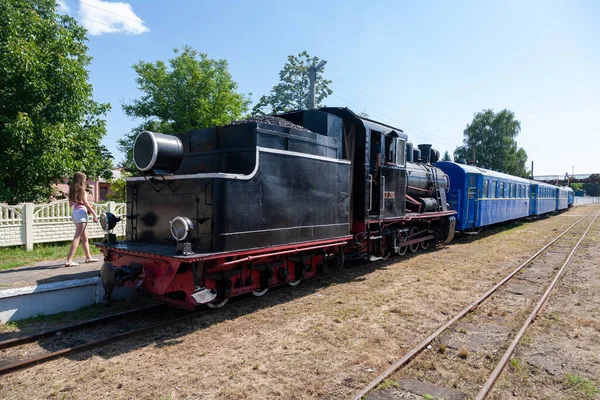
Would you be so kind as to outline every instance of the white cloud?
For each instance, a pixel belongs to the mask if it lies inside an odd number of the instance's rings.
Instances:
[[[71,11],[70,8],[66,2],[67,1],[61,0],[56,0],[56,1],[58,5],[58,11],[62,11],[63,12],[68,13]]]
[[[79,16],[81,24],[87,29],[90,35],[101,35],[107,33],[117,33],[140,34],[149,31],[148,27],[144,25],[144,21],[135,14],[130,4],[122,2],[111,2],[99,0],[80,0]]]

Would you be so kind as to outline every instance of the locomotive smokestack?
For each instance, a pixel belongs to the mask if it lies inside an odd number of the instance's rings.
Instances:
[[[423,163],[428,164],[430,163],[431,157],[431,151],[432,145],[428,144],[419,144],[418,146],[421,152],[421,155]]]
[[[142,171],[158,170],[162,171],[173,172],[179,168],[183,155],[183,145],[180,139],[176,136],[146,131],[144,131],[138,135],[134,144],[133,153],[134,162],[137,168]]]

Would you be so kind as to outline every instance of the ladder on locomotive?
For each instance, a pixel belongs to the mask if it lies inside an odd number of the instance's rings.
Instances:
[[[434,166],[432,166],[432,172],[435,189],[437,204],[438,205],[437,210],[439,212],[443,212],[443,206],[441,193],[440,189],[440,185],[438,183],[438,177],[437,168]]]

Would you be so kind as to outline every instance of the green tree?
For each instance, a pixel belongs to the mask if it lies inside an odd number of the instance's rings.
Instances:
[[[0,0],[0,146],[2,153],[0,160],[0,201],[9,203],[43,201],[48,200],[53,194],[52,184],[60,182],[78,170],[85,172],[89,177],[110,176],[111,155],[100,142],[106,131],[106,121],[100,118],[109,110],[109,104],[95,103],[86,68],[92,59],[87,55],[86,32],[72,17],[57,14],[55,0]]]
[[[190,47],[185,46],[180,50],[174,49],[176,56],[168,61],[169,67],[164,61],[150,62],[141,61],[132,66],[138,75],[136,80],[139,90],[144,93],[140,98],[122,106],[125,113],[131,117],[144,119],[142,123],[118,142],[118,148],[127,155],[123,165],[130,171],[136,170],[132,160],[132,150],[135,139],[141,131],[148,130],[169,134],[227,124],[234,120],[239,119],[249,110],[250,98],[237,92],[238,85],[229,74],[227,60],[211,60],[206,54],[198,52]]]
[[[518,147],[516,140],[521,128],[520,123],[515,117],[513,112],[505,109],[497,113],[490,109],[475,114],[473,121],[468,125],[464,131],[463,145],[456,148],[454,155],[455,159],[465,159],[477,165],[514,175],[524,177],[529,175],[526,167],[527,155],[524,149]]]
[[[585,192],[587,196],[600,196],[600,183],[596,183],[600,180],[600,174],[596,173],[591,175],[588,179],[597,181],[595,182],[589,182],[583,183],[583,189]]]
[[[571,183],[570,185],[571,189],[576,192],[582,190],[583,184],[581,183]]]
[[[119,178],[114,178],[110,179],[110,192],[107,197],[109,201],[122,202],[126,202],[126,178],[132,175],[123,169]]]
[[[296,56],[292,55],[288,56],[288,60],[279,74],[280,79],[280,83],[274,86],[270,93],[262,96],[257,104],[253,108],[252,113],[261,115],[270,114],[276,114],[294,110],[308,109],[309,83],[309,68],[317,65],[320,61],[318,57],[311,57],[305,50]],[[317,72],[315,84],[315,101],[317,107],[322,107],[322,101],[334,92],[329,87],[331,81],[323,78],[324,67]]]
[[[442,161],[452,161],[452,159],[448,151],[445,151],[444,155],[443,156]]]

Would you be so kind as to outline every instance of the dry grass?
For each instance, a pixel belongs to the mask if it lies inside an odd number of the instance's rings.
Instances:
[[[516,265],[573,222],[574,218],[554,217],[474,238],[464,238],[444,248],[382,263],[366,265],[331,278],[303,282],[299,287],[282,290],[219,310],[204,318],[106,347],[101,355],[90,353],[56,361],[4,377],[0,384],[0,398],[132,398],[163,399],[199,398],[237,399],[241,398],[266,399],[345,398],[367,383],[454,313],[478,297]],[[457,388],[468,376],[457,370],[457,377],[448,377],[448,383]],[[425,363],[420,370],[428,374],[436,374],[436,363]]]

